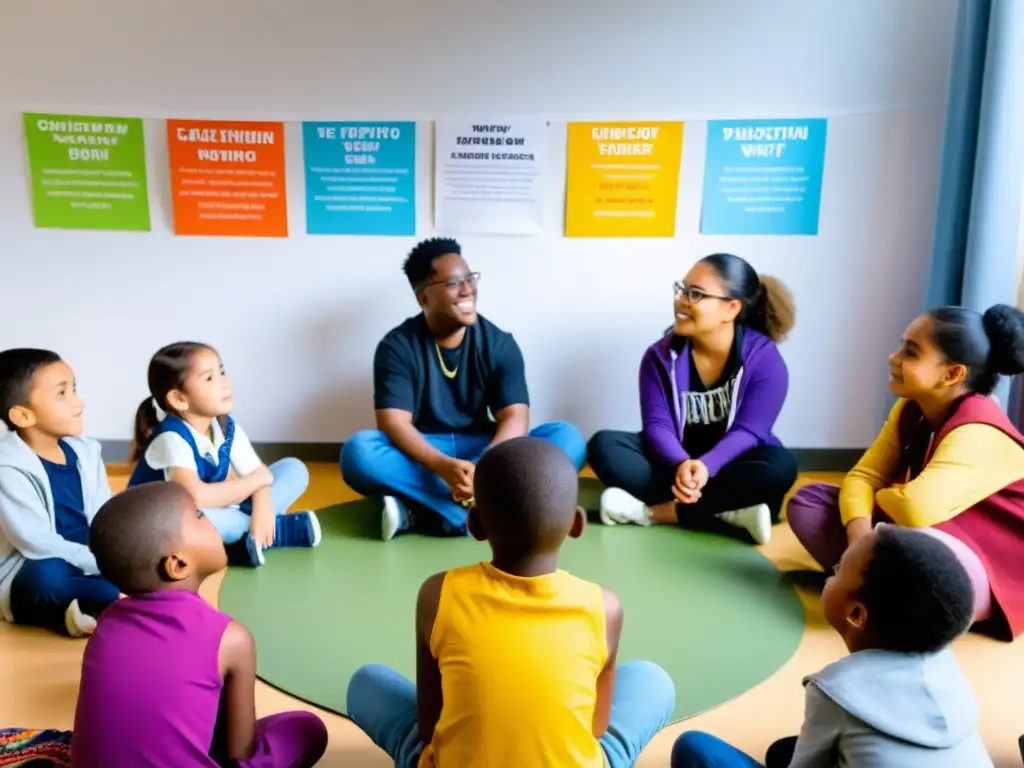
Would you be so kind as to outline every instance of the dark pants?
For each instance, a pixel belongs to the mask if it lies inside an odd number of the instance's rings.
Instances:
[[[798,473],[795,457],[782,446],[760,445],[742,454],[720,469],[715,477],[710,478],[697,503],[677,505],[677,515],[682,524],[687,519],[705,518],[721,513],[765,503],[771,511],[773,521],[777,522],[785,495],[795,483]],[[607,487],[619,488],[650,506],[673,500],[672,488],[676,469],[667,467],[648,455],[642,434],[608,430],[595,433],[588,446],[588,462],[600,481]]]
[[[59,558],[50,558],[41,560],[25,560],[12,583],[10,600],[12,613],[15,623],[43,627],[67,635],[65,614],[70,603],[77,599],[82,612],[97,619],[104,609],[119,599],[119,590],[103,577],[98,575],[86,575],[78,568]]]

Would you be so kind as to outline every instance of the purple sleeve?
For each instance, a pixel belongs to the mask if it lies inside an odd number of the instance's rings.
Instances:
[[[699,458],[707,468],[710,476],[714,477],[721,468],[746,451],[769,441],[773,427],[783,406],[788,390],[788,371],[781,355],[776,347],[772,346],[757,365],[744,371],[744,376],[750,378],[741,387],[742,391],[733,423],[721,440],[709,451]]]
[[[671,396],[662,382],[659,372],[659,366],[654,349],[649,349],[642,359],[639,376],[640,403],[642,422],[642,432],[647,448],[663,463],[672,468],[689,458],[683,447],[674,421],[672,405],[669,400]]]

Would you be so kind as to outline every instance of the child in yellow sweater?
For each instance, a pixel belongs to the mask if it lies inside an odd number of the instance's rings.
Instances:
[[[901,347],[890,356],[890,391],[899,398],[879,436],[839,487],[816,484],[800,488],[788,505],[788,520],[798,539],[827,571],[834,567],[845,549],[882,520],[923,530],[949,545],[971,577],[975,593],[975,620],[994,619],[997,630],[1012,637],[1024,633],[1024,439],[990,396],[1000,376],[1024,372],[1024,312],[999,304],[982,314],[963,307],[940,307],[918,318],[906,329]]]

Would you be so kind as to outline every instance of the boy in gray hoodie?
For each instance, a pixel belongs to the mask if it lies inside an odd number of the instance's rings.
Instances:
[[[851,654],[805,679],[806,703],[804,723],[799,738],[779,741],[768,750],[767,768],[987,768],[993,764],[977,731],[978,703],[949,646],[972,622],[974,601],[970,579],[951,550],[936,538],[917,530],[883,524],[853,543],[846,551],[822,594],[823,615],[842,637]],[[715,737],[699,732],[685,732],[674,745],[671,768],[759,768],[762,764]]]
[[[9,431],[0,433],[0,617],[9,622],[45,627],[70,636],[90,635],[101,612],[120,597],[117,589],[100,575],[88,543],[89,525],[100,507],[111,495],[99,443],[81,436],[84,405],[77,393],[73,371],[57,354],[44,350],[20,348],[0,351],[0,418]]]

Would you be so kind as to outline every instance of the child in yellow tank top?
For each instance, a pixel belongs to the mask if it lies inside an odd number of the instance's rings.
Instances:
[[[561,768],[620,768],[633,765],[644,747],[669,718],[674,708],[674,683],[660,667],[646,661],[615,664],[623,613],[614,593],[556,568],[560,547],[567,536],[580,537],[586,520],[577,507],[577,471],[567,456],[553,444],[525,436],[503,442],[488,451],[477,465],[474,484],[475,504],[468,517],[469,532],[492,546],[493,560],[434,575],[422,585],[416,606],[417,685],[379,664],[358,669],[348,687],[348,715],[402,768],[473,768],[489,766],[557,766]]]

